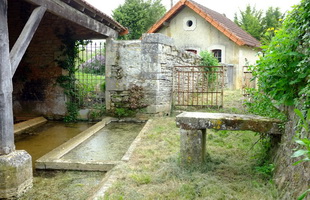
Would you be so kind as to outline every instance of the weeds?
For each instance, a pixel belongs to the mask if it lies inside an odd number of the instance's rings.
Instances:
[[[175,118],[155,118],[152,127],[142,139],[133,156],[129,163],[118,170],[119,180],[108,191],[104,199],[202,199],[252,199],[256,200],[261,199],[276,199],[277,192],[274,186],[260,173],[269,173],[269,169],[259,168],[255,169],[258,165],[258,159],[252,159],[261,151],[260,142],[251,150],[250,150],[255,142],[259,139],[259,135],[248,131],[241,132],[217,131],[208,130],[207,149],[207,153],[204,164],[200,166],[191,168],[184,168],[180,166],[179,153],[179,131],[175,124]]]

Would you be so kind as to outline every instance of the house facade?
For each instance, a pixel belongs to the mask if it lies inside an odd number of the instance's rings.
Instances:
[[[148,30],[148,33],[161,33],[174,39],[177,47],[191,52],[198,53],[206,50],[214,54],[220,62],[225,65],[233,66],[233,89],[239,89],[242,87],[243,73],[243,66],[253,64],[255,63],[260,44],[256,39],[244,31],[233,22],[222,14],[216,12],[190,0],[181,0],[170,10],[155,24]]]

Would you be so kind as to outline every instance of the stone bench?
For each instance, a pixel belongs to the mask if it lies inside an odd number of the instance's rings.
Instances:
[[[236,130],[248,130],[260,133],[275,134],[282,134],[281,130],[279,127],[282,122],[281,120],[273,119],[259,116],[251,115],[230,114],[222,113],[214,113],[192,112],[185,112],[176,116],[176,121],[177,125],[180,129],[180,143],[181,164],[198,164],[203,162],[205,157],[206,137],[206,129],[227,130],[235,131]]]

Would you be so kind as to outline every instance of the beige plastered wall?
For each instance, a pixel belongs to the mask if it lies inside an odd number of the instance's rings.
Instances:
[[[222,49],[222,64],[234,64],[234,89],[242,89],[243,66],[247,64],[254,64],[257,59],[257,50],[251,47],[245,46],[240,46],[231,40],[221,32],[214,27],[212,25],[189,8],[185,7],[184,9],[180,11],[177,15],[173,17],[171,21],[160,29],[158,32],[168,36],[174,39],[176,47],[186,50],[189,49],[196,50],[198,53],[206,50],[210,51],[214,49]],[[193,23],[191,27],[188,27],[186,23],[190,19]]]

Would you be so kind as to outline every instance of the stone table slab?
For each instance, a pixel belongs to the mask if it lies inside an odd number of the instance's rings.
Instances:
[[[180,126],[180,147],[181,165],[195,165],[200,164],[204,162],[205,153],[206,137],[206,129],[227,130],[235,131],[238,130],[248,130],[260,133],[265,133],[275,135],[279,135],[282,133],[281,128],[282,121],[281,120],[264,117],[253,115],[230,114],[226,113],[215,113],[193,112],[184,112],[176,117],[176,123],[179,128]]]
[[[225,113],[215,113],[193,112],[184,112],[176,117],[176,122],[178,127],[189,130],[194,129],[205,129],[228,130],[248,130],[260,133],[277,134],[281,134],[282,132],[280,128],[282,121],[277,119],[275,119],[254,115],[231,114]]]

